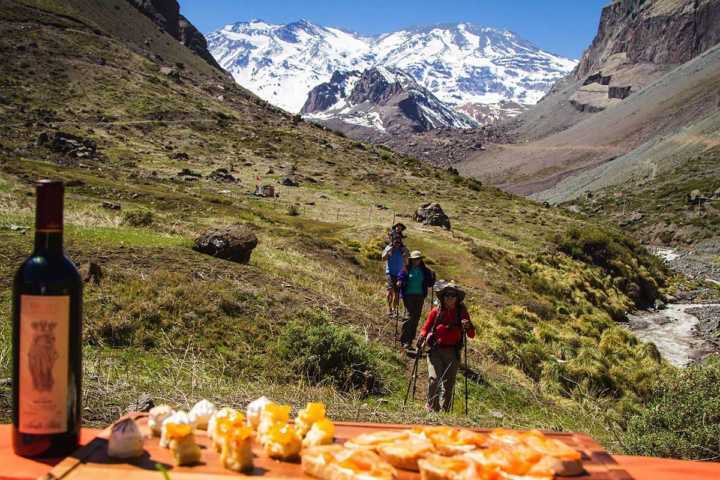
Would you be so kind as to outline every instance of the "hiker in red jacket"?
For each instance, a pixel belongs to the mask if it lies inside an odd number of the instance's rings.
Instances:
[[[437,295],[440,305],[431,310],[421,331],[417,344],[419,352],[426,344],[429,348],[428,359],[429,387],[426,409],[438,412],[441,408],[445,411],[450,411],[452,407],[453,394],[456,377],[461,358],[461,352],[466,335],[470,338],[474,338],[475,334],[467,309],[464,304],[465,293],[453,283],[438,282],[437,288]]]

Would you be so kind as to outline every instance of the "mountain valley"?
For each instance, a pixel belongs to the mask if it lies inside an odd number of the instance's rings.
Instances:
[[[0,308],[10,317],[12,274],[32,247],[33,181],[44,176],[66,181],[66,241],[68,253],[79,266],[103,272],[85,281],[83,412],[86,425],[105,426],[145,397],[186,407],[202,398],[237,407],[262,394],[296,406],[322,398],[332,419],[403,423],[439,423],[588,432],[611,451],[702,458],[709,452],[693,446],[698,431],[672,431],[658,440],[650,434],[661,389],[687,377],[663,358],[654,344],[639,341],[626,327],[627,313],[668,301],[681,289],[715,288],[674,274],[628,232],[642,237],[651,227],[639,220],[630,227],[613,225],[621,197],[646,217],[671,211],[663,203],[683,197],[687,188],[715,187],[717,160],[712,142],[717,118],[710,113],[707,72],[716,65],[717,48],[708,48],[667,74],[683,78],[666,85],[662,77],[599,113],[572,109],[581,147],[623,158],[621,150],[664,134],[664,143],[685,140],[699,160],[677,147],[679,170],[662,170],[634,196],[599,195],[565,209],[501,190],[536,180],[531,174],[510,179],[505,169],[485,167],[497,156],[526,151],[529,156],[561,152],[569,139],[533,140],[527,123],[535,110],[522,112],[576,64],[538,50],[510,33],[460,25],[395,32],[373,40],[304,22],[281,27],[258,21],[232,25],[208,36],[208,49],[230,76],[202,54],[202,39],[173,32],[177,1],[95,0],[0,0],[0,168]],[[381,254],[390,224],[406,222],[409,248],[421,250],[439,278],[455,280],[465,288],[471,318],[481,335],[468,343],[469,412],[426,413],[419,402],[402,404],[411,362],[398,348],[385,304],[385,279]],[[467,68],[468,82],[449,79],[437,94],[432,63],[407,52],[455,33],[482,43],[492,61],[473,76],[469,56],[452,67]],[[365,123],[377,116],[399,146],[397,151],[304,119],[299,113],[304,105],[308,116],[331,111]],[[195,240],[208,231],[238,229],[258,240],[247,264],[222,259],[199,252]],[[514,131],[496,124],[480,126],[453,107],[486,102],[515,110]],[[450,230],[414,221],[419,206],[439,202],[453,223]],[[11,337],[9,321],[0,325],[0,378],[10,377]],[[711,203],[702,215],[677,208],[688,227],[715,219]],[[628,144],[613,142],[636,122],[668,118],[666,125],[630,131]],[[0,417],[9,420],[10,384],[0,381]],[[501,85],[481,72],[529,71]],[[305,50],[307,44],[332,48],[332,58]],[[716,371],[713,365],[687,369],[687,376]],[[637,99],[669,93],[673,96],[647,105]],[[482,179],[431,166],[431,159]],[[356,125],[369,140],[383,131]],[[266,62],[250,54],[256,44],[262,46]],[[678,133],[680,121],[705,119]],[[255,92],[243,78],[268,87]],[[536,176],[556,175],[555,164]],[[457,147],[456,159],[438,156]],[[591,130],[605,124],[608,138]],[[418,155],[400,152],[400,141]],[[444,105],[424,111],[435,99]]]

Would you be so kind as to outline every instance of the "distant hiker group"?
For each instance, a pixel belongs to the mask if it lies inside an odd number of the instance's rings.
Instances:
[[[401,299],[405,310],[399,334],[399,341],[402,348],[415,359],[406,396],[406,402],[411,387],[414,396],[418,362],[427,347],[428,379],[428,389],[426,409],[430,411],[451,411],[455,383],[460,364],[463,346],[465,346],[465,359],[467,363],[466,336],[473,338],[475,334],[464,300],[466,295],[461,288],[451,282],[437,281],[435,273],[425,265],[422,253],[418,250],[410,251],[404,244],[406,225],[397,222],[388,232],[387,245],[382,254],[385,265],[387,293],[388,316],[396,321],[395,336],[398,341],[399,308]],[[413,345],[428,292],[431,297],[430,311],[422,327],[413,351]],[[467,377],[465,391],[465,407],[467,411]],[[438,306],[434,305],[434,292],[437,292]]]

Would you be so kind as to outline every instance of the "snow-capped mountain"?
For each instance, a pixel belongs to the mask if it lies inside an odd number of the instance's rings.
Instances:
[[[554,83],[574,68],[577,62],[543,51],[509,31],[482,27],[465,23],[408,29],[373,37],[367,37],[335,28],[319,26],[303,20],[285,25],[280,25],[255,20],[228,25],[208,35],[209,49],[220,65],[231,73],[237,82],[272,103],[291,112],[300,112],[311,89],[330,80],[335,72],[362,71],[378,66],[403,70],[443,102],[465,111],[475,111],[473,105],[491,105],[495,111],[504,103],[514,105],[512,111],[518,112],[517,105],[531,105],[537,102]]]
[[[320,85],[311,90],[301,112],[307,118],[315,120],[338,120],[348,124],[370,128],[386,133],[397,134],[407,132],[422,132],[438,128],[455,128],[462,129],[480,126],[473,119],[447,106],[427,89],[419,85],[413,77],[399,69],[382,67],[374,67],[363,71],[335,72],[329,82]]]

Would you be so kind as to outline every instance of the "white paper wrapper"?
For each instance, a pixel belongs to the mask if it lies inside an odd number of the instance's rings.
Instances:
[[[217,410],[214,404],[207,400],[203,399],[193,406],[189,413],[190,419],[194,422],[197,429],[204,430],[208,429],[208,423],[211,417]]]
[[[160,436],[162,424],[164,420],[171,416],[175,413],[174,409],[168,405],[163,404],[155,407],[150,410],[149,413],[148,425],[152,432],[153,436]]]
[[[142,456],[144,451],[143,445],[144,439],[142,434],[136,423],[131,419],[124,419],[117,423],[112,428],[108,444],[108,455],[113,458],[121,459],[136,458]]]
[[[261,413],[266,404],[274,403],[266,397],[262,396],[249,404],[247,408],[246,414],[246,418],[248,423],[253,429],[257,429],[259,425]]]

